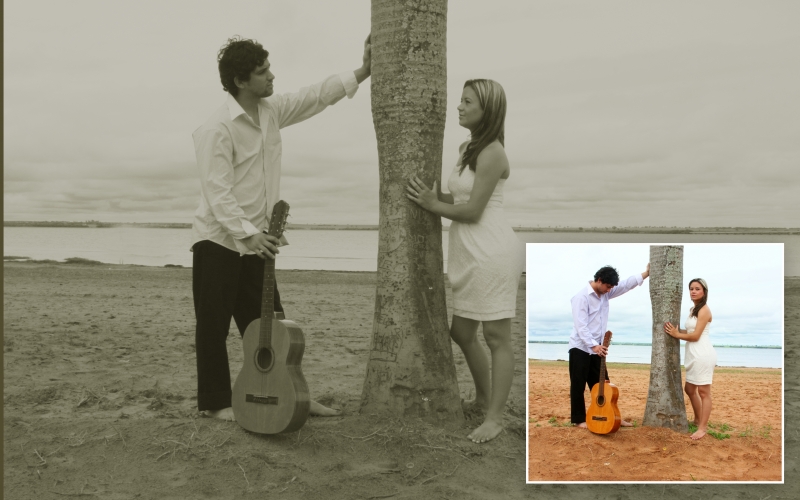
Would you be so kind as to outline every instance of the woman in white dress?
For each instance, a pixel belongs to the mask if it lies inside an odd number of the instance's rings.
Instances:
[[[489,441],[502,432],[504,411],[514,374],[514,355],[511,342],[511,319],[516,315],[516,298],[520,275],[524,266],[524,245],[516,236],[505,218],[502,207],[504,185],[511,172],[504,148],[504,122],[506,111],[506,101],[503,87],[491,80],[469,80],[465,84],[458,109],[460,125],[471,131],[470,140],[460,146],[460,159],[447,181],[450,194],[442,193],[435,182],[431,190],[418,177],[409,181],[407,196],[421,207],[453,221],[449,229],[448,276],[453,292],[454,310],[450,334],[464,354],[476,387],[476,398],[464,406],[485,410],[485,421],[467,437],[477,443]],[[478,326],[482,323],[485,340],[491,352],[491,365],[477,337]]]
[[[708,287],[706,281],[700,278],[689,281],[689,287],[690,297],[694,304],[685,323],[686,329],[682,330],[668,322],[665,325],[665,332],[673,337],[686,341],[684,360],[684,364],[686,371],[685,391],[690,400],[694,414],[694,423],[697,427],[697,431],[692,434],[691,439],[696,440],[702,438],[707,432],[708,423],[712,407],[711,388],[713,373],[717,358],[716,353],[711,343],[709,334],[712,317],[710,309],[706,304],[708,293]]]

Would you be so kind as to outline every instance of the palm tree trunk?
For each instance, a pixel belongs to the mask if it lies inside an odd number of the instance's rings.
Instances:
[[[679,325],[683,283],[683,246],[678,245],[650,246],[650,291],[653,319],[651,360],[649,389],[643,421],[643,426],[666,427],[685,433],[688,427],[681,376],[680,359],[680,341],[664,333],[664,322],[670,322],[674,325]]]
[[[446,0],[372,0],[372,53],[371,84],[373,117],[378,146],[380,178],[380,217],[377,286],[372,342],[362,397],[362,412],[424,417],[433,420],[463,418],[449,334],[445,297],[442,254],[442,230],[440,217],[423,210],[405,197],[405,187],[412,176],[417,175],[430,186],[440,178],[446,103]]]

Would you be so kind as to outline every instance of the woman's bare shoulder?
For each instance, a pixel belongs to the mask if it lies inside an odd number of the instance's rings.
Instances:
[[[479,155],[477,159],[477,168],[481,168],[481,166],[487,166],[493,169],[497,169],[503,172],[507,171],[509,168],[509,162],[504,147],[497,140],[487,146]]]

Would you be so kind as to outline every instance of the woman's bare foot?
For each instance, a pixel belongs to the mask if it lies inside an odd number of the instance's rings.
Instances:
[[[218,410],[206,410],[200,413],[204,416],[211,418],[215,418],[227,421],[235,421],[235,417],[232,409],[233,408],[229,407]]]
[[[707,432],[708,431],[704,430],[698,429],[696,432],[691,435],[691,439],[694,440],[698,440],[705,436]]]
[[[466,437],[476,443],[483,443],[491,440],[498,436],[503,429],[503,426],[493,420],[486,419],[483,424],[474,430]]]
[[[630,422],[623,420],[621,420],[621,427],[633,427],[633,426]]]
[[[309,414],[313,416],[319,416],[326,417],[335,416],[339,416],[342,414],[341,410],[326,407],[319,403],[315,401],[311,401],[310,404]]]
[[[584,428],[584,429],[588,428],[588,425],[584,422],[581,423],[576,425],[575,427],[580,428]]]

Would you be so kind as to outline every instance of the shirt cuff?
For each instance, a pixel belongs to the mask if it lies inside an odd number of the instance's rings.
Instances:
[[[345,89],[346,95],[349,99],[352,99],[359,87],[359,85],[354,73],[355,72],[349,71],[347,72],[341,73],[338,75]]]
[[[242,255],[254,253],[240,240],[259,233],[260,231],[251,223],[247,220],[242,220],[242,228],[246,234],[246,236],[239,238],[234,238],[234,243],[241,256]]]

